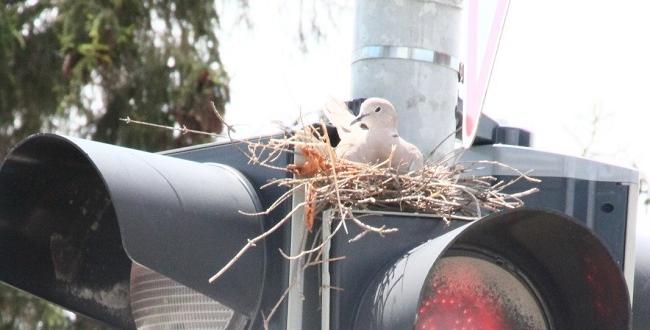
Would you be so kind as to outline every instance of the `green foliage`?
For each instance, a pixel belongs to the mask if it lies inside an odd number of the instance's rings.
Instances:
[[[202,142],[197,136],[172,137],[169,133],[135,126],[125,127],[118,119],[124,117],[215,132],[221,130],[221,124],[210,108],[210,101],[214,101],[221,113],[228,99],[227,76],[220,62],[216,29],[219,19],[212,2],[160,0],[51,0],[29,1],[8,1],[0,7],[0,153],[25,136],[41,130],[54,131],[149,150],[156,150]]]
[[[220,112],[228,100],[228,80],[219,58],[217,33],[218,17],[212,1],[141,0],[9,0],[0,4],[0,159],[8,148],[28,135],[41,131],[53,131],[148,150],[158,150],[203,142],[201,137],[187,135],[175,137],[164,131],[135,126],[126,126],[118,120],[125,117],[168,125],[186,126],[191,129],[219,132],[222,124],[211,108],[210,101],[214,101]],[[57,307],[0,283],[0,329],[95,329],[101,327],[79,316],[75,321],[67,316]]]
[[[73,318],[71,314],[66,315],[63,310],[45,301],[1,283],[0,284],[0,330],[4,330],[61,329],[82,329],[86,330],[97,329],[109,329],[108,327],[97,322],[79,315]]]
[[[42,322],[42,328],[50,329],[71,327],[71,320],[65,317],[62,311],[54,306],[38,299],[34,299],[27,294],[4,285],[0,285],[0,329],[25,329],[34,328],[38,322]]]

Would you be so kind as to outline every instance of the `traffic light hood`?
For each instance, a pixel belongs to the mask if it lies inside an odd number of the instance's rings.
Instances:
[[[355,329],[413,329],[427,288],[431,285],[436,265],[447,257],[465,256],[486,261],[497,266],[521,281],[539,301],[550,328],[563,329],[589,328],[594,329],[622,329],[630,327],[631,313],[630,301],[623,274],[606,248],[596,236],[584,226],[566,215],[545,210],[527,209],[517,209],[495,214],[465,225],[420,245],[404,255],[377,276],[368,287],[358,310]],[[503,297],[516,301],[518,297]]]
[[[249,238],[257,236],[263,231],[262,217],[244,215],[239,212],[256,212],[262,209],[256,193],[245,177],[233,168],[225,165],[195,162],[79,139],[50,134],[37,134],[23,141],[8,154],[0,170],[0,280],[68,308],[122,328],[133,328],[129,305],[129,275],[132,260],[206,295],[249,317],[257,314],[264,284],[266,253],[263,242],[246,254],[215,284],[208,284],[208,278],[223,266]]]

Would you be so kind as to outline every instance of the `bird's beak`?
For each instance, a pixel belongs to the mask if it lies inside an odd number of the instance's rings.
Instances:
[[[365,117],[368,115],[366,114],[362,114],[358,115],[355,119],[350,122],[350,126],[351,126],[359,122]]]

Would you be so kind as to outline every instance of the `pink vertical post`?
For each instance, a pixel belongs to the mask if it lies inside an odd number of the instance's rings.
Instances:
[[[487,41],[485,52],[479,64],[478,60],[479,56],[478,52],[479,48],[478,39],[479,15],[479,0],[468,0],[468,29],[467,62],[465,66],[465,82],[467,90],[465,105],[463,111],[463,127],[462,131],[463,141],[463,147],[468,148],[473,142],[476,132],[494,61],[498,48],[499,42],[509,5],[510,0],[498,0]]]

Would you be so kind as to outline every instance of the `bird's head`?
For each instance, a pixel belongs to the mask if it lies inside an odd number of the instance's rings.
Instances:
[[[367,98],[361,105],[359,114],[350,124],[351,126],[358,123],[363,129],[370,129],[374,127],[386,127],[393,128],[397,126],[397,115],[394,107],[388,100],[380,98]]]

